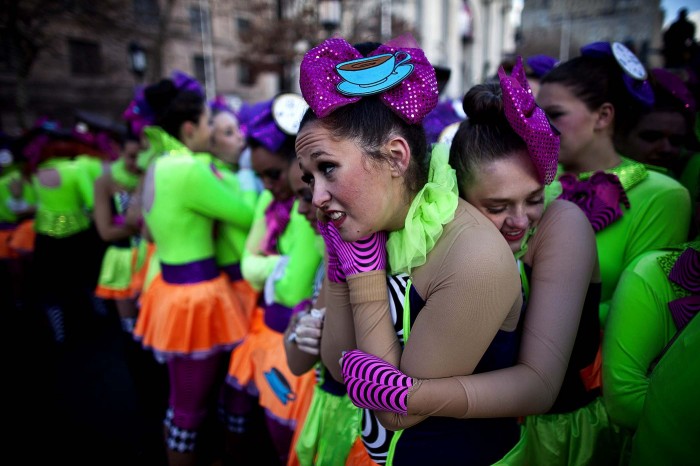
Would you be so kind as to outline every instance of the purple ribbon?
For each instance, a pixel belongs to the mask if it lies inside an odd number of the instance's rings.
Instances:
[[[280,237],[285,230],[290,220],[291,211],[295,198],[291,197],[283,201],[272,201],[268,206],[265,212],[265,218],[267,230],[261,246],[262,250],[267,254],[278,254],[277,244]]]
[[[696,110],[696,105],[694,97],[682,79],[673,73],[663,68],[654,68],[651,72],[657,84],[678,100],[687,112],[694,114]]]
[[[687,248],[679,257],[673,267],[669,275],[669,280],[677,284],[692,293],[692,295],[677,299],[668,303],[669,308],[676,326],[680,331],[700,310],[700,252],[692,248]]]
[[[624,189],[617,176],[603,171],[597,171],[587,180],[580,180],[573,174],[563,174],[559,179],[563,191],[559,198],[570,201],[578,205],[583,211],[596,232],[601,230],[622,216],[623,214],[620,204],[624,204],[627,208],[631,207]]]
[[[540,181],[544,184],[550,184],[556,175],[559,151],[559,138],[558,131],[552,127],[545,113],[536,103],[525,74],[522,61],[522,57],[518,56],[510,77],[506,73],[502,66],[498,69],[498,73],[500,84],[502,90],[505,115],[511,127],[525,142],[531,159],[537,169]]]
[[[344,81],[335,68],[337,64],[364,57],[359,51],[342,38],[330,38],[306,53],[300,66],[300,84],[302,95],[318,118],[326,117],[338,108],[359,101],[361,96],[344,96],[337,89],[338,84]],[[400,51],[410,54],[410,63],[415,67],[410,75],[398,84],[379,94],[381,99],[392,111],[409,124],[418,124],[436,106],[438,99],[438,87],[434,69],[420,48],[402,47],[393,46],[388,43],[380,46],[368,55],[394,54]]]
[[[210,258],[179,265],[171,265],[160,262],[161,270],[163,280],[168,283],[173,284],[190,284],[202,282],[214,279],[220,275],[220,270],[213,258]]]
[[[284,333],[288,325],[293,312],[292,308],[273,302],[273,304],[265,305],[264,320],[265,324],[271,329],[279,333]]]

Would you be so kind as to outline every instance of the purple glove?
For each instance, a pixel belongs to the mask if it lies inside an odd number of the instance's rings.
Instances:
[[[409,391],[413,384],[413,379],[378,357],[363,352],[359,350],[354,350],[345,354],[342,359],[342,372],[349,397],[356,406],[369,409],[392,412],[403,415],[407,415],[407,399]]]
[[[329,255],[329,279],[333,280],[330,275],[331,259],[331,249],[337,258],[343,277],[369,271],[385,270],[387,254],[386,250],[387,232],[377,232],[354,242],[345,242],[332,222],[324,223],[319,221],[319,230],[325,241]]]

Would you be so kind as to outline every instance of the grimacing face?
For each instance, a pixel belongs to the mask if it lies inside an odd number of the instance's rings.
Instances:
[[[378,231],[387,230],[392,223],[396,214],[396,200],[388,187],[392,184],[391,171],[387,163],[370,163],[354,141],[334,137],[317,121],[306,123],[299,133],[296,142],[297,156],[301,165],[304,179],[313,192],[312,204],[320,210],[321,217],[334,223],[344,241],[355,241]]]
[[[480,166],[474,174],[473,179],[466,191],[466,200],[480,211],[497,227],[508,243],[511,249],[515,254],[521,247],[521,243],[530,228],[537,224],[544,212],[544,186],[538,179],[536,168],[525,151],[521,151],[510,156]]]

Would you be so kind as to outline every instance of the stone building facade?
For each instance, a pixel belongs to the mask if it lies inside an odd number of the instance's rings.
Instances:
[[[649,67],[662,66],[662,59],[660,54],[663,11],[660,6],[660,0],[590,0],[586,1],[566,0],[525,0],[522,12],[517,53],[527,56],[535,54],[546,54],[564,60],[578,55],[581,46],[596,41],[615,41],[624,43],[638,54],[639,58]]]

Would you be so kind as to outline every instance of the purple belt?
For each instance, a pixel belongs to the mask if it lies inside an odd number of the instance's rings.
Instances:
[[[226,273],[231,281],[238,281],[243,279],[241,270],[240,265],[241,264],[237,263],[221,267],[221,270]]]
[[[220,270],[213,257],[180,265],[169,265],[161,262],[161,271],[163,280],[168,283],[173,284],[191,284],[211,280],[220,276]]]
[[[264,322],[269,328],[280,333],[284,333],[289,323],[293,310],[293,309],[274,302],[272,305],[265,305]]]
[[[11,230],[17,229],[18,225],[17,223],[5,222],[0,222],[0,231]]]

